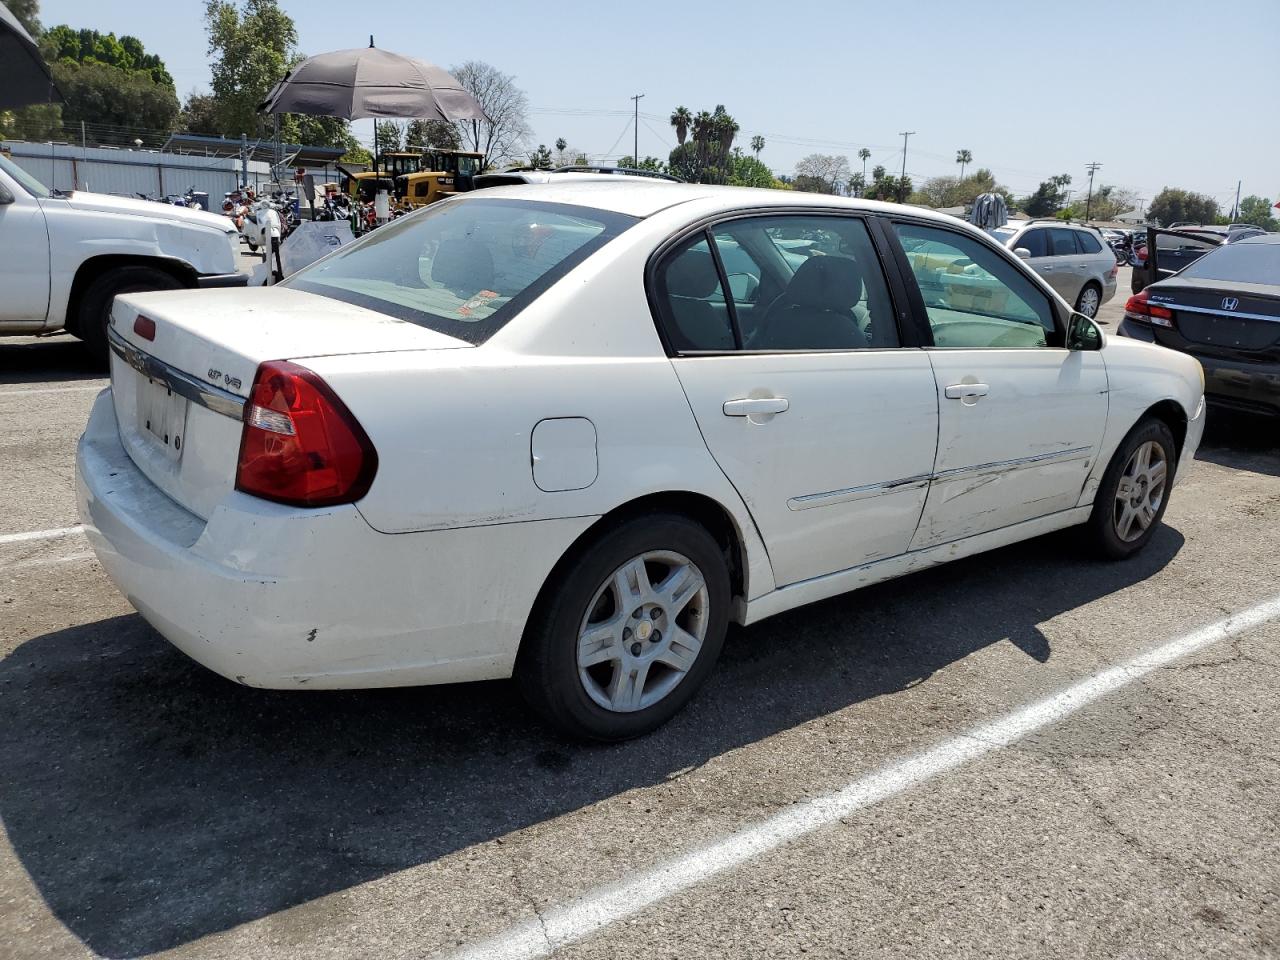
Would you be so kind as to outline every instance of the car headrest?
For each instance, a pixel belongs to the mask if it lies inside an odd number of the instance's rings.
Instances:
[[[787,302],[807,306],[840,311],[851,309],[861,300],[863,288],[862,276],[856,261],[846,257],[814,256],[801,265],[788,284],[784,297]]]
[[[719,277],[710,253],[693,249],[685,251],[671,263],[666,273],[666,282],[668,293],[673,296],[702,299],[709,297],[715,292],[719,284]]]
[[[492,255],[487,245],[474,240],[442,240],[432,261],[431,274],[432,280],[461,295],[471,295],[494,285],[494,269]]]

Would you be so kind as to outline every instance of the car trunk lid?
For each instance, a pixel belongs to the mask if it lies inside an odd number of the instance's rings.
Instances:
[[[1184,282],[1154,286],[1149,291],[1149,302],[1172,310],[1175,334],[1200,353],[1216,356],[1274,362],[1280,359],[1280,299],[1260,285],[1234,284],[1229,289],[1212,281],[1197,281],[1188,277]]]
[[[171,498],[204,520],[234,487],[244,408],[258,365],[267,360],[293,360],[304,364],[309,357],[415,350],[470,348],[467,343],[414,324],[335,300],[285,288],[252,288],[233,290],[188,291],[127,295],[114,301],[110,334],[112,394],[122,442],[138,468]]]

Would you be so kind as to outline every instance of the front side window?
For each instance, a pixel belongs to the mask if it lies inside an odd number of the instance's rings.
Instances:
[[[1028,277],[981,241],[949,230],[909,223],[897,223],[895,227],[923,299],[935,346],[945,348],[1031,348],[1061,345],[1051,303]]]
[[[284,283],[288,286],[371,309],[477,344],[484,342],[560,277],[636,221],[633,217],[593,208],[522,200],[467,199],[439,203],[381,228],[356,243],[296,273]]]
[[[1047,256],[1048,252],[1046,240],[1047,231],[1043,229],[1034,229],[1026,232],[1015,242],[1015,248],[1024,248],[1028,250],[1031,258],[1037,258]]]

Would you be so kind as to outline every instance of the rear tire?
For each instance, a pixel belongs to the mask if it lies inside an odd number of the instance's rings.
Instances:
[[[179,289],[184,285],[171,274],[160,269],[143,265],[128,265],[109,270],[92,281],[82,295],[78,315],[77,334],[87,347],[97,362],[105,366],[108,360],[107,330],[112,302],[117,295],[147,291]]]
[[[656,513],[622,521],[555,569],[528,625],[516,667],[516,679],[531,708],[568,737],[609,742],[628,739],[653,731],[681,710],[705,681],[719,655],[727,627],[732,592],[726,560],[719,544],[702,526],[681,515]]]
[[[1162,421],[1149,416],[1139,422],[1122,441],[1102,478],[1086,528],[1091,547],[1107,559],[1125,559],[1145,548],[1159,526],[1166,510],[1177,461],[1176,446],[1170,428]]]

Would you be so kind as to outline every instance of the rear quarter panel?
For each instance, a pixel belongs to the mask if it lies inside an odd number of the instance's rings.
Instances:
[[[597,517],[635,499],[654,493],[691,492],[712,498],[732,516],[745,551],[751,597],[773,587],[767,555],[743,502],[709,453],[672,366],[661,347],[644,293],[642,271],[656,236],[666,237],[666,229],[645,222],[576,267],[483,346],[471,350],[411,351],[304,359],[334,387],[367,431],[379,455],[378,476],[358,508],[375,530],[397,533],[574,517]],[[555,418],[586,418],[595,427],[598,470],[595,481],[582,489],[546,493],[534,481],[530,440],[539,421]]]

